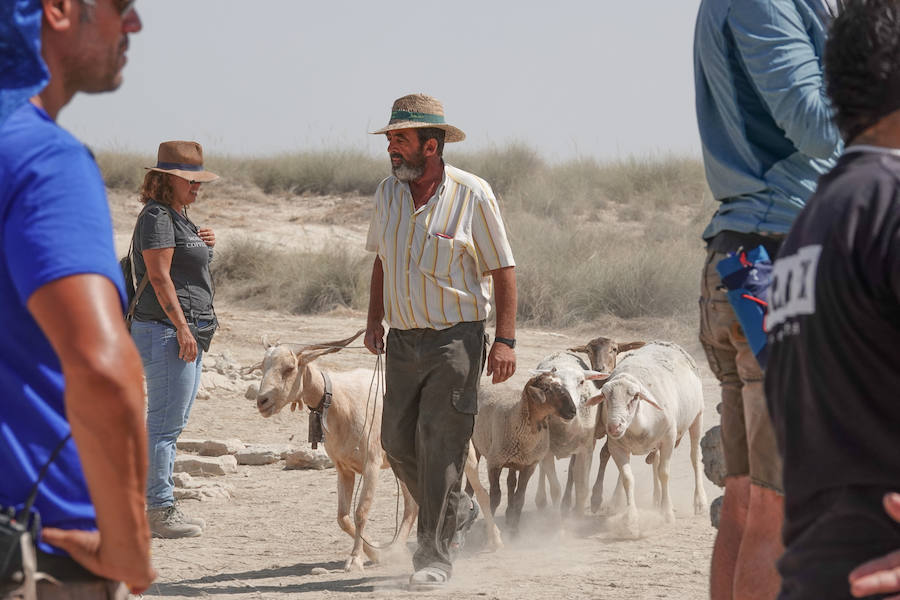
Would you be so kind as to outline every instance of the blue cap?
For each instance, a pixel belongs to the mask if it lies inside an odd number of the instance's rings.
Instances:
[[[4,0],[0,5],[0,124],[24,102],[37,93],[46,85],[49,79],[49,72],[41,56],[40,45],[40,37],[42,17],[42,2],[38,0]]]

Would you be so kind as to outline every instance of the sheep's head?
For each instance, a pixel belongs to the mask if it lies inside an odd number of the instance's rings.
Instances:
[[[604,337],[597,337],[584,345],[569,349],[570,352],[578,352],[587,354],[592,368],[597,371],[608,372],[612,371],[615,367],[618,354],[644,346],[645,342],[638,341],[625,343],[620,343],[610,338]]]
[[[341,350],[366,330],[362,329],[352,336],[342,340],[306,346],[286,344],[268,346],[262,364],[262,377],[256,399],[257,410],[266,418],[278,413],[286,404],[292,403],[292,408],[302,401],[303,379],[310,363],[320,356]]]
[[[540,371],[528,381],[524,389],[525,400],[529,402],[532,419],[538,429],[548,416],[555,415],[567,421],[575,417],[578,405],[583,404],[579,388],[587,379],[607,376],[604,374],[567,368],[553,368],[546,371]]]
[[[606,413],[605,418],[607,434],[613,439],[620,439],[629,428],[637,412],[641,401],[646,402],[657,410],[662,410],[659,403],[642,383],[635,377],[628,373],[619,373],[605,383],[602,387],[599,394],[590,400],[590,403],[604,403]]]

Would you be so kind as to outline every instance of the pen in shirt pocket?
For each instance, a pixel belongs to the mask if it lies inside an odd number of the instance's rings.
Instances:
[[[435,232],[433,235],[440,238],[445,239],[453,239],[453,237],[444,233],[439,232]]]

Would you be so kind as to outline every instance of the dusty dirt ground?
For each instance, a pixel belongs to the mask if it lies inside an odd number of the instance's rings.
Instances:
[[[185,512],[207,520],[203,537],[179,540],[153,540],[153,559],[160,576],[145,596],[167,598],[209,597],[242,600],[265,598],[391,598],[423,595],[407,591],[415,534],[405,547],[396,546],[381,564],[367,564],[364,572],[341,570],[353,543],[336,525],[336,476],[334,470],[284,470],[284,461],[264,466],[238,466],[238,473],[214,478],[234,487],[231,500],[184,501]],[[533,500],[537,476],[530,483],[519,539],[504,534],[505,547],[494,553],[483,553],[483,520],[476,521],[450,583],[443,590],[424,594],[434,598],[537,599],[541,598],[690,599],[708,598],[709,561],[715,532],[707,515],[695,516],[692,510],[693,481],[687,442],[676,449],[672,466],[671,491],[676,513],[676,522],[666,525],[651,507],[650,469],[640,457],[633,459],[641,517],[642,536],[636,540],[620,539],[612,517],[561,518],[558,509],[537,510]],[[190,214],[196,223],[213,228],[223,248],[234,235],[252,235],[272,243],[314,248],[324,240],[337,238],[363,246],[368,199],[268,197],[255,190],[209,186]],[[324,342],[346,337],[365,325],[365,315],[348,310],[313,316],[294,316],[216,302],[222,326],[204,362],[210,366],[221,355],[244,367],[262,359],[261,338],[302,343]],[[502,386],[521,391],[531,368],[546,355],[604,334],[622,341],[660,339],[679,342],[694,356],[704,376],[705,430],[717,423],[718,388],[696,339],[696,319],[680,320],[603,321],[564,331],[519,328],[518,373]],[[289,444],[297,448],[307,448],[307,411],[286,411],[265,420],[244,396],[247,381],[238,389],[212,388],[196,401],[184,437],[206,439],[238,438],[245,443]],[[391,472],[383,470],[369,524],[369,539],[387,542],[393,534],[397,492]],[[126,250],[139,205],[133,196],[114,192],[110,196],[120,255]],[[318,365],[335,370],[374,366],[374,357],[362,349],[352,348],[321,358]],[[605,479],[605,494],[611,494],[617,472],[612,464]],[[498,523],[503,531],[506,489],[497,513]],[[704,478],[710,502],[721,492]],[[557,469],[563,482],[568,463],[558,462]],[[481,482],[488,483],[483,464]]]

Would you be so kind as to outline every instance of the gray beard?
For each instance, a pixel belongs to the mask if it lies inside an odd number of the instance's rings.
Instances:
[[[417,166],[411,165],[405,162],[397,167],[392,167],[392,172],[397,179],[403,182],[408,182],[417,180],[424,174],[425,168],[424,164]]]

